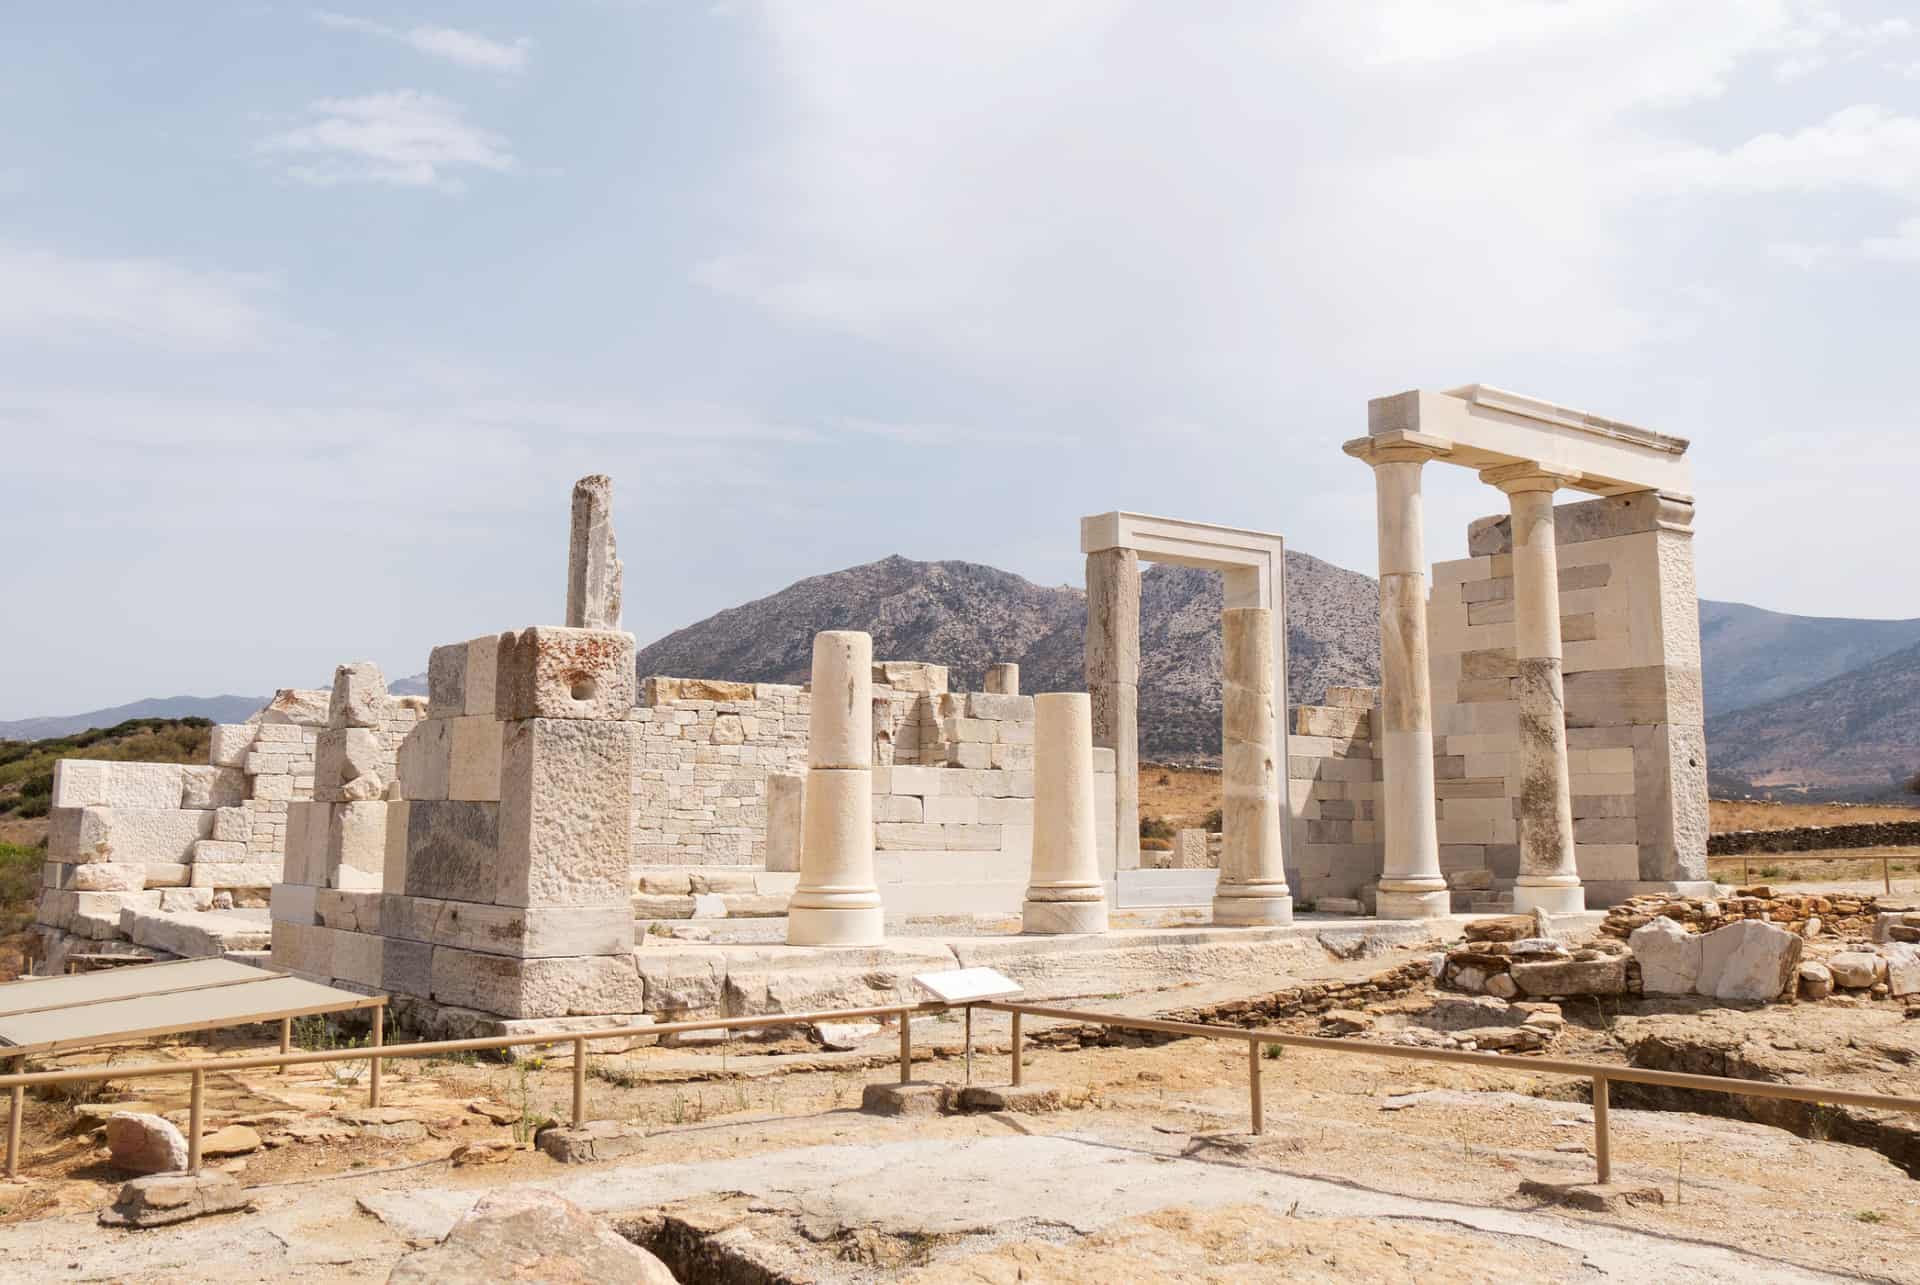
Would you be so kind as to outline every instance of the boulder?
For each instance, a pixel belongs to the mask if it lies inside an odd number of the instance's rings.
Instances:
[[[1824,999],[1832,993],[1834,986],[1834,977],[1828,966],[1816,961],[1809,961],[1799,965],[1798,972],[1800,997],[1809,1000]]]
[[[409,1254],[396,1265],[388,1278],[389,1285],[494,1285],[501,1281],[616,1281],[647,1285],[675,1285],[675,1278],[659,1259],[633,1244],[564,1198],[544,1191],[510,1190],[490,1193],[456,1223],[441,1244]]]
[[[540,1130],[536,1136],[536,1146],[559,1163],[583,1163],[613,1159],[640,1153],[646,1149],[648,1138],[645,1128],[611,1120],[586,1121],[582,1126],[556,1126]]]
[[[1742,920],[1702,936],[1702,962],[1695,989],[1697,993],[1724,1000],[1769,1002],[1780,998],[1795,978],[1804,943],[1800,935],[1761,920]]]
[[[1886,978],[1891,994],[1896,997],[1920,994],[1920,946],[1895,942],[1881,946],[1879,952],[1886,962]]]
[[[178,1128],[158,1115],[122,1111],[114,1113],[107,1121],[106,1132],[112,1166],[122,1170],[144,1174],[153,1174],[185,1171],[189,1159],[186,1139]]]
[[[157,1173],[124,1184],[114,1205],[98,1214],[101,1225],[140,1228],[168,1225],[211,1214],[246,1208],[251,1204],[245,1190],[232,1175],[215,1170],[194,1175]]]
[[[1463,928],[1463,934],[1468,941],[1517,941],[1534,936],[1536,928],[1535,918],[1530,915],[1512,915],[1471,921]]]
[[[1837,952],[1826,960],[1835,985],[1849,989],[1868,989],[1881,979],[1885,964],[1878,954],[1863,950]]]
[[[1511,969],[1512,978],[1522,993],[1531,996],[1619,995],[1626,992],[1628,956],[1614,955],[1591,960],[1555,960],[1514,964]]]
[[[1689,932],[1672,918],[1658,917],[1632,932],[1628,938],[1628,944],[1641,969],[1643,994],[1651,995],[1685,995],[1694,993],[1702,965],[1702,937]]]

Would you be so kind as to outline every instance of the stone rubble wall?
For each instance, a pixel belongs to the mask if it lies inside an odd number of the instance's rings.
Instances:
[[[59,972],[69,954],[104,950],[165,958],[181,940],[152,927],[163,915],[207,911],[218,905],[264,906],[269,888],[282,877],[290,809],[313,795],[316,748],[326,717],[327,693],[285,688],[247,723],[217,725],[211,730],[208,765],[63,760],[56,763],[43,887],[36,913],[49,970]],[[198,939],[196,953],[219,953],[217,938]]]
[[[1288,879],[1298,902],[1309,903],[1330,898],[1358,900],[1379,879],[1384,857],[1383,829],[1376,811],[1381,795],[1382,765],[1374,746],[1377,688],[1336,687],[1329,689],[1326,705],[1294,707],[1293,728],[1287,739],[1287,770],[1292,833]]]
[[[1709,837],[1707,847],[1709,855],[1732,855],[1808,851],[1885,846],[1920,846],[1920,821],[1860,823],[1831,826],[1814,826],[1769,830],[1749,830],[1718,833]]]
[[[1577,862],[1590,906],[1613,904],[1642,890],[1637,883],[1706,880],[1706,762],[1690,531],[1672,502],[1650,492],[1558,506],[1555,510],[1569,761]],[[1518,873],[1519,749],[1511,543],[1507,518],[1481,519],[1469,529],[1470,558],[1434,563],[1428,616],[1434,709],[1440,866],[1444,873],[1485,871],[1496,887],[1508,887]]]

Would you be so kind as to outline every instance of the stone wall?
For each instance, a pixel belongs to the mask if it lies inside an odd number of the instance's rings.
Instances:
[[[1577,862],[1590,906],[1608,905],[1651,887],[1706,880],[1707,796],[1697,610],[1691,547],[1691,506],[1650,492],[1559,505],[1555,510],[1564,661],[1566,722]],[[1517,876],[1520,777],[1510,519],[1480,519],[1469,530],[1470,558],[1434,564],[1429,617],[1442,872],[1484,871],[1501,887]]]
[[[1296,897],[1305,903],[1327,898],[1358,899],[1380,877],[1384,851],[1378,814],[1383,766],[1374,751],[1375,688],[1329,688],[1326,705],[1294,707],[1292,732],[1287,736],[1287,773],[1293,829],[1288,879]]]
[[[290,809],[313,793],[316,744],[326,717],[327,693],[286,688],[247,723],[216,725],[211,732],[207,766],[66,760],[56,763],[46,862],[37,913],[46,959],[55,972],[76,948],[129,950],[134,924],[150,912],[204,911],[218,904],[264,905],[269,889],[282,875]],[[159,956],[167,952],[154,948],[130,952]]]
[[[1730,855],[1810,851],[1881,846],[1920,846],[1920,821],[1859,823],[1843,825],[1798,827],[1774,830],[1750,830],[1719,833],[1709,836],[1707,848],[1709,855]]]

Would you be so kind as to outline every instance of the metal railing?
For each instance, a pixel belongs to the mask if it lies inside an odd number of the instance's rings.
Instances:
[[[1011,1015],[1011,1084],[1023,1083],[1024,1018],[1031,1017],[1188,1037],[1247,1042],[1250,1133],[1264,1134],[1265,1120],[1261,1062],[1263,1046],[1282,1046],[1356,1056],[1455,1064],[1585,1079],[1591,1082],[1598,1182],[1611,1181],[1609,1084],[1615,1081],[1749,1097],[1854,1106],[1920,1115],[1920,1098],[1891,1096],[1815,1085],[1787,1085],[1560,1059],[1402,1046],[1201,1023],[1135,1017],[1002,1000],[960,1004],[932,1002],[750,1017],[704,1019],[610,1028],[571,1034],[528,1034],[394,1045],[382,1045],[377,1013],[371,1043],[364,1048],[286,1052],[287,1032],[282,1026],[282,1052],[220,1059],[0,1074],[0,1085],[11,1092],[5,1168],[9,1179],[17,1174],[24,1092],[35,1085],[190,1075],[189,1171],[200,1170],[205,1074],[365,1060],[369,1062],[369,1106],[380,1106],[383,1061],[525,1047],[572,1044],[572,1125],[587,1122],[587,1058],[589,1043],[714,1030],[739,1030],[885,1017],[899,1018],[899,1082],[910,1083],[913,1047],[910,1017],[962,1008],[980,1008]]]
[[[1708,857],[1709,863],[1740,860],[1742,871],[1742,886],[1752,885],[1750,870],[1752,860],[1757,858],[1765,865],[1777,861],[1879,861],[1883,868],[1883,885],[1885,896],[1893,893],[1891,881],[1891,862],[1897,857],[1902,860],[1913,860],[1912,854],[1859,854],[1836,856],[1831,851],[1817,853],[1767,852],[1716,855]],[[1799,895],[1820,895],[1816,894],[1794,894]]]

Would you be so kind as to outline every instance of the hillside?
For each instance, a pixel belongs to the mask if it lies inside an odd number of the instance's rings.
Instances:
[[[1717,788],[1727,791],[1795,786],[1842,794],[1894,790],[1920,770],[1920,645],[1911,646],[1798,692],[1708,719],[1709,765]]]
[[[1920,641],[1920,619],[1881,620],[1795,616],[1745,605],[1702,599],[1699,605],[1704,663],[1705,703],[1709,717],[1765,703],[1869,664]]]
[[[813,633],[823,629],[863,629],[873,634],[876,657],[946,663],[956,688],[977,689],[988,663],[1019,662],[1025,691],[1082,689],[1085,598],[1079,587],[1040,587],[1012,573],[965,562],[916,562],[897,556],[798,582],[774,595],[730,609],[667,636],[640,650],[640,673],[723,677],[755,681],[806,682]],[[1219,576],[1194,569],[1151,565],[1142,574],[1142,752],[1150,756],[1180,758],[1218,754],[1220,705]],[[1291,702],[1317,701],[1329,685],[1377,682],[1377,598],[1373,580],[1291,551],[1287,556]]]
[[[267,698],[221,695],[209,697],[180,696],[161,698],[149,698],[119,706],[70,715],[47,716],[0,722],[0,740],[36,740],[69,736],[89,730],[111,728],[131,720],[199,718],[215,723],[243,722],[267,703]]]

